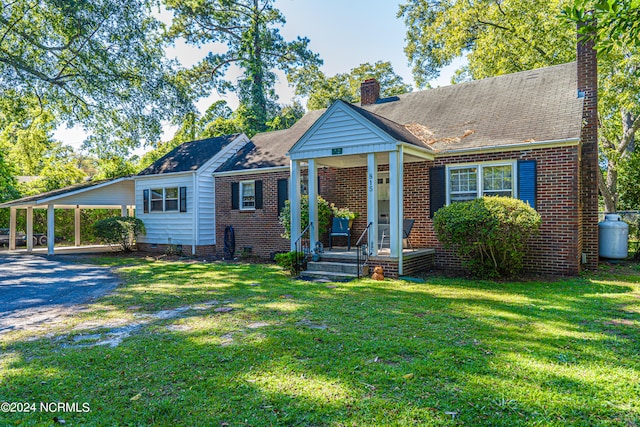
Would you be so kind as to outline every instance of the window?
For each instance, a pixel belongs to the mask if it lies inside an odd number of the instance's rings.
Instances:
[[[178,211],[178,190],[177,186],[172,188],[165,188],[165,211]]]
[[[513,196],[512,165],[503,165],[501,166],[487,166],[483,167],[483,194],[486,196],[505,196],[509,197]]]
[[[186,212],[186,187],[171,187],[165,188],[147,189],[143,190],[143,213],[154,212],[158,212],[175,211]]]
[[[450,169],[450,176],[449,186],[450,190],[450,201],[453,202],[463,201],[475,199],[477,196],[477,167],[464,167],[466,168]]]
[[[500,196],[515,197],[514,172],[514,162],[508,163],[496,163],[472,165],[455,166],[451,166],[447,168],[448,177],[447,182],[447,203],[471,200],[484,196]]]
[[[255,199],[255,194],[256,196],[255,187],[255,181],[244,181],[240,183],[240,210],[252,210],[256,208]]]
[[[164,192],[162,188],[160,189],[151,189],[151,206],[150,211],[153,212],[161,212],[164,210],[163,207],[163,194]]]

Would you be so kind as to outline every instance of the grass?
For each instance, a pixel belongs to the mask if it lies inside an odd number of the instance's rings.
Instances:
[[[424,283],[367,280],[329,285],[291,280],[274,266],[247,264],[207,264],[101,258],[96,262],[113,267],[125,283],[115,292],[65,322],[36,333],[17,332],[0,336],[0,401],[27,402],[88,402],[91,412],[0,414],[0,424],[50,426],[55,415],[71,426],[408,426],[439,425],[507,426],[532,425],[637,426],[640,422],[640,268],[610,267],[593,276],[554,281],[509,283],[433,278]],[[123,325],[143,322],[115,347],[90,345]],[[150,316],[160,311],[187,308],[174,317]],[[229,312],[214,311],[222,307],[234,308]]]

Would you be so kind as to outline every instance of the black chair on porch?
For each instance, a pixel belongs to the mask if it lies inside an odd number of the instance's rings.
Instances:
[[[406,239],[408,246],[414,251],[415,251],[409,238],[409,236],[411,233],[415,220],[413,219],[403,219],[403,239]],[[385,232],[383,231],[380,243],[380,247],[382,247],[386,236]]]
[[[350,237],[349,218],[333,218],[332,225],[329,231],[329,237],[330,251],[332,248],[332,238],[335,236],[343,237],[347,237],[348,249],[350,252]]]

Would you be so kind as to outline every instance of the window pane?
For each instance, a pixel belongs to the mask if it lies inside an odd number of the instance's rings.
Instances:
[[[178,197],[178,188],[166,188],[165,191],[165,195],[166,199],[177,199]]]
[[[154,200],[162,200],[163,198],[163,189],[152,189],[151,192],[151,199]]]
[[[168,211],[177,211],[178,209],[178,200],[176,199],[172,200],[166,200],[165,203],[165,210]]]
[[[163,201],[161,200],[152,200],[151,203],[151,210],[152,212],[157,211],[163,211]]]
[[[255,208],[255,182],[248,182],[246,183],[241,183],[241,208]]]
[[[483,167],[483,194],[489,196],[513,196],[512,165],[505,165],[503,166],[489,166]]]
[[[470,167],[468,168],[461,168],[453,169],[449,170],[450,180],[449,186],[450,190],[450,201],[455,202],[475,199],[477,196],[477,167]]]

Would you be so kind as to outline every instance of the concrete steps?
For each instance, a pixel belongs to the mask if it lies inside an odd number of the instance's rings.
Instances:
[[[321,260],[319,262],[309,261],[307,264],[307,270],[300,273],[300,276],[304,278],[315,279],[325,279],[335,281],[342,281],[351,280],[357,278],[357,265],[353,262],[325,261]]]

